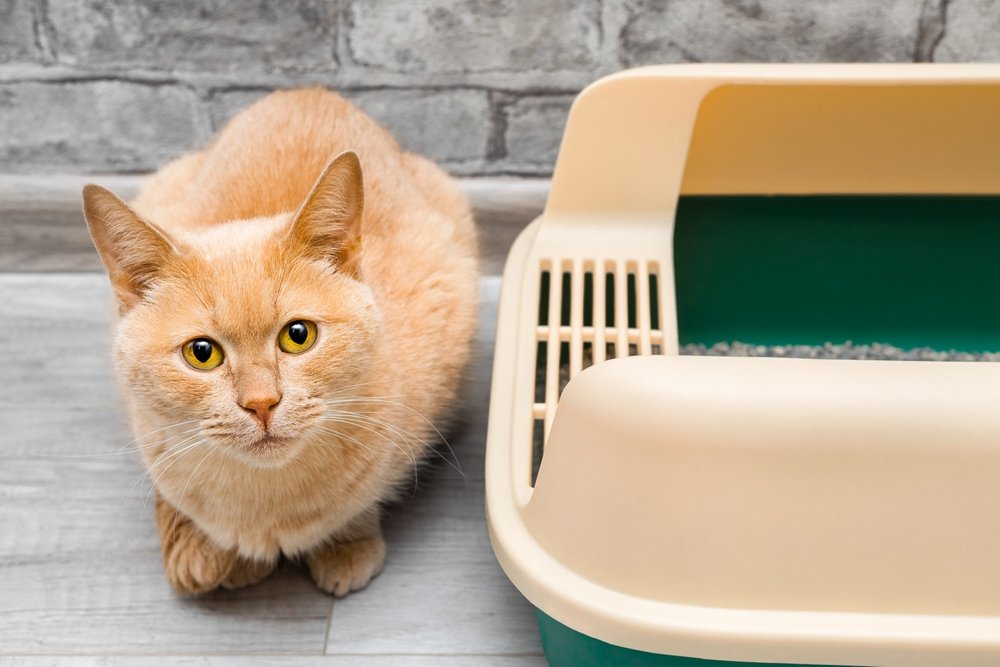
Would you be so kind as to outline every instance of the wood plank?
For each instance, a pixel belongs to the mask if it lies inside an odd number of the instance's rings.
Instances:
[[[40,176],[2,175],[0,179],[0,271],[98,271],[101,266],[86,229],[81,210],[80,191],[87,182],[98,182],[127,199],[136,192],[141,176],[81,175],[60,175]],[[459,179],[460,186],[469,198],[480,230],[480,243],[484,275],[498,275],[511,243],[523,227],[540,213],[548,193],[548,181],[540,179]]]
[[[92,273],[70,274],[28,274],[0,274],[0,375],[0,406],[42,405],[51,407],[76,406],[112,406],[119,400],[112,371],[110,320],[113,310],[108,281],[104,274]]]

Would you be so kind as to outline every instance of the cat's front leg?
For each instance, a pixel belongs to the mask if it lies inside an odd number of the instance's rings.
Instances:
[[[156,516],[163,556],[166,578],[179,594],[201,594],[217,588],[230,575],[237,563],[236,549],[227,551],[219,548],[190,519],[156,494]]]
[[[271,574],[276,568],[278,560],[268,561],[251,560],[239,556],[235,564],[229,573],[221,582],[222,587],[228,589],[236,589],[258,583]]]
[[[306,562],[312,577],[317,585],[326,592],[341,597],[365,587],[371,579],[379,573],[384,563],[386,547],[381,534],[379,514],[377,508],[353,521],[343,530],[334,535],[307,555]]]

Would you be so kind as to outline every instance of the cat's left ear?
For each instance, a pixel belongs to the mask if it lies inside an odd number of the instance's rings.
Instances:
[[[157,280],[162,276],[176,252],[176,248],[163,231],[151,222],[145,220],[114,194],[102,187],[91,184],[83,189],[84,214],[92,238],[109,276],[116,295],[123,310],[128,310],[142,299]]]
[[[335,158],[326,168],[317,180],[302,206],[295,216],[291,232],[292,240],[300,249],[318,258],[330,261],[341,272],[360,281],[361,232],[363,209],[363,183],[361,166],[357,154],[348,150]]]

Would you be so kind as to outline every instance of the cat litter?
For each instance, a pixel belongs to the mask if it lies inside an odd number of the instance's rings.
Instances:
[[[1000,67],[991,65],[685,65],[635,69],[602,80],[581,93],[570,114],[545,212],[520,235],[508,258],[501,295],[487,446],[487,514],[493,548],[508,577],[534,606],[546,657],[552,665],[879,665],[889,667],[957,667],[1000,663],[1000,364],[969,362],[1000,361],[1000,264],[994,257],[1000,242]]]

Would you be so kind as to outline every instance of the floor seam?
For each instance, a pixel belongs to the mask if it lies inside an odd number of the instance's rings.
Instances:
[[[336,605],[335,601],[331,600],[324,637],[322,655],[328,655],[328,651],[330,638],[330,634],[332,626],[332,619]]]

